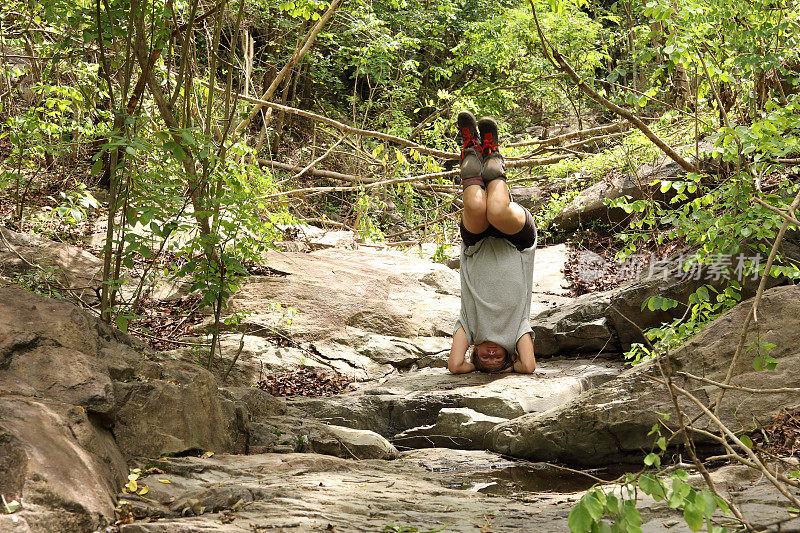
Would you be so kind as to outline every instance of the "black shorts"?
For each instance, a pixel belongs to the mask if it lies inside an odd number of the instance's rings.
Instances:
[[[513,235],[508,235],[503,233],[496,228],[490,225],[486,230],[479,234],[469,232],[461,221],[459,226],[462,239],[466,246],[471,246],[488,236],[506,239],[520,251],[531,247],[537,243],[537,231],[531,214],[527,209],[523,208],[525,212],[525,222],[523,227],[520,231]]]

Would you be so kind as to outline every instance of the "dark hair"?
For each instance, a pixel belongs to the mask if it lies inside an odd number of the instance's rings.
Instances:
[[[472,345],[471,348],[470,360],[475,367],[477,371],[488,373],[497,373],[512,367],[516,360],[516,356],[505,349],[506,354],[503,364],[499,369],[491,371],[483,368],[479,357],[477,356],[476,351],[477,345]]]

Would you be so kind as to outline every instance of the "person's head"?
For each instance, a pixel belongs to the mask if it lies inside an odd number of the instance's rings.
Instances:
[[[472,354],[472,362],[475,366],[477,370],[490,373],[500,371],[513,365],[513,357],[501,346],[491,341],[485,341],[474,346]]]

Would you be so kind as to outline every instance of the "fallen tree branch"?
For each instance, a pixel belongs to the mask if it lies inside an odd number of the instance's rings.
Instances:
[[[310,163],[302,170],[290,178],[290,180],[296,179],[302,176],[311,169],[317,164],[323,160],[340,144],[346,139],[347,135],[348,134],[344,134],[337,142],[330,147],[327,151]]]
[[[234,92],[231,92],[231,97],[251,103],[257,104],[262,107],[266,107],[301,116],[323,123],[327,124],[345,133],[367,137],[378,138],[405,147],[414,149],[420,153],[425,155],[429,155],[446,159],[459,159],[459,154],[452,152],[448,152],[432,149],[416,143],[407,139],[384,133],[372,130],[366,130],[350,126],[341,122],[335,120],[309,111],[303,110]],[[204,86],[208,87],[207,82],[200,81]]]
[[[709,489],[719,498],[726,502],[731,510],[738,519],[750,529],[748,523],[745,519],[743,514],[738,508],[733,501],[728,501],[721,495],[716,486],[708,471],[697,455],[694,443],[689,437],[685,420],[684,413],[681,409],[679,403],[678,398],[675,392],[678,388],[674,383],[672,379],[672,372],[668,354],[656,357],[656,363],[663,380],[662,384],[666,386],[669,392],[675,410],[678,416],[679,425],[684,438],[684,443],[690,454],[693,462],[700,473]]]
[[[423,223],[411,228],[389,235],[385,236],[386,239],[394,238],[417,230],[429,225],[434,224],[455,216],[460,215],[463,210],[463,208],[456,211],[442,216],[432,221]]]
[[[290,190],[259,197],[261,199],[272,199],[285,196],[302,196],[308,193],[315,192],[340,192],[367,189],[396,184],[422,181],[450,176],[457,174],[458,170],[444,172],[434,173],[402,178],[398,178],[380,181],[364,182],[357,186],[331,187],[311,187],[307,188]]]
[[[671,104],[650,96],[643,92],[623,85],[595,78],[593,81],[606,84],[620,88],[634,93],[644,97],[651,101],[652,101],[676,111],[681,114],[686,115],[692,119],[696,118],[695,116]],[[701,119],[697,119],[710,129],[711,125]]]
[[[744,392],[760,394],[798,393],[800,393],[800,388],[786,388],[764,389],[758,389],[723,383],[712,380],[683,371],[679,371],[677,374],[685,376],[689,378],[722,388],[733,390],[738,390]]]
[[[672,390],[676,391],[696,405],[718,428],[722,434],[734,443],[746,454],[749,459],[756,467],[775,487],[782,494],[796,507],[800,507],[800,500],[794,495],[789,492],[781,481],[777,479],[774,473],[764,465],[760,458],[747,446],[708,408],[696,397],[670,380],[668,383],[657,378],[651,377],[651,378],[667,386]]]
[[[234,366],[241,354],[243,350],[245,342],[244,341],[245,333],[243,332],[240,338],[239,346],[236,353],[230,363],[223,376],[222,375],[222,380],[224,383],[227,379]]]
[[[610,133],[618,131],[622,129],[627,129],[631,124],[627,122],[619,122],[608,125],[600,126],[593,128],[571,132],[547,139],[537,139],[529,141],[525,141],[514,143],[505,143],[503,147],[522,147],[537,144],[541,147],[557,144],[563,141],[583,137],[589,135],[598,135],[606,133]]]

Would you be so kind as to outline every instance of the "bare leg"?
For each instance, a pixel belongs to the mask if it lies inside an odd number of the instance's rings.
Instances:
[[[526,218],[525,211],[520,205],[510,201],[508,186],[504,179],[496,179],[491,181],[487,184],[486,195],[486,216],[487,224],[490,224],[501,232],[507,235],[514,235],[523,229]],[[465,198],[464,202],[466,214],[467,202]]]
[[[486,230],[489,226],[489,222],[487,218],[487,193],[485,189],[478,185],[470,185],[463,190],[462,197],[464,208],[462,215],[462,221],[467,231],[474,234],[479,234]]]

